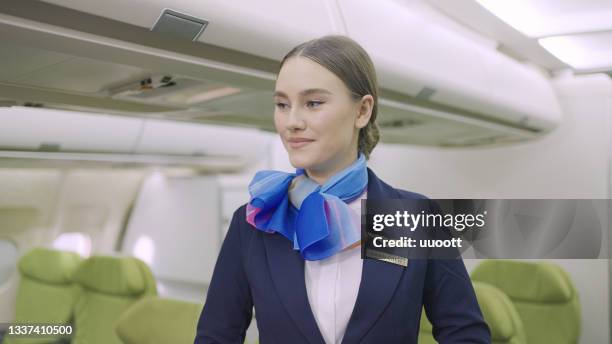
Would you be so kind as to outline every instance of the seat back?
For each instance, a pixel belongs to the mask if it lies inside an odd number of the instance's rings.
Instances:
[[[524,325],[528,343],[545,343],[576,344],[579,339],[581,323],[580,305],[577,291],[568,274],[560,267],[554,264],[546,262],[533,263],[520,261],[498,260],[486,260],[474,269],[471,275],[472,280],[485,282],[493,285],[500,289],[509,297],[517,311]]]
[[[418,341],[418,344],[437,344],[437,342],[433,336],[433,330],[431,322],[427,318],[424,308],[423,307],[420,322]]]
[[[499,289],[489,284],[478,282],[474,282],[473,284],[477,299],[485,320],[491,331],[492,344],[523,344],[527,343],[525,333],[522,322],[517,312],[509,298]],[[428,320],[424,311],[422,312],[419,339],[418,344],[433,344],[437,343],[434,338],[432,332],[432,325]]]
[[[198,320],[203,306],[204,305],[175,300],[159,298],[147,298],[137,302],[124,312],[116,324],[116,332],[118,336],[124,344],[164,344],[168,343],[177,344],[193,344]]]
[[[78,287],[72,283],[72,275],[82,261],[81,257],[76,253],[60,251],[44,248],[34,248],[21,257],[18,264],[18,268],[20,275],[20,280],[17,292],[15,307],[15,318],[14,323],[33,324],[69,324],[72,319],[72,310],[78,296]],[[29,344],[50,342],[59,338],[55,337],[35,338],[15,338],[5,337],[2,344]]]
[[[147,265],[139,259],[131,257],[93,256],[83,262],[74,275],[74,280],[82,289],[81,296],[75,306],[75,331],[72,344],[117,344],[121,343],[114,330],[115,324],[124,311],[137,301],[143,298],[157,295],[155,281],[151,272]]]

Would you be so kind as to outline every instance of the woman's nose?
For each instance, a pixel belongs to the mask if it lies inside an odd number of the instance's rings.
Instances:
[[[306,124],[301,113],[300,109],[294,108],[289,112],[286,125],[287,129],[291,130],[295,130],[304,129],[306,125]]]

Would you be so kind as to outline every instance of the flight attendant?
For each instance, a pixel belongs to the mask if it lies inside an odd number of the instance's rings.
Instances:
[[[378,178],[366,163],[380,136],[376,122],[378,95],[377,79],[372,61],[362,47],[348,37],[332,35],[309,41],[295,47],[281,61],[274,94],[274,123],[296,173],[258,171],[249,185],[250,201],[236,210],[218,258],[197,329],[195,344],[214,343],[243,343],[254,309],[261,344],[278,343],[387,343],[417,343],[421,312],[423,305],[434,328],[433,333],[439,343],[490,343],[490,333],[479,308],[473,288],[462,260],[411,260],[407,267],[371,259],[360,259],[360,199],[367,197],[374,199],[394,198],[423,199],[423,195],[394,188]]]

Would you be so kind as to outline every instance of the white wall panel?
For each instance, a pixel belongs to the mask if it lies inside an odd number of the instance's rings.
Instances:
[[[150,264],[156,278],[202,284],[208,284],[210,280],[219,249],[221,231],[220,220],[220,196],[216,177],[168,178],[159,173],[153,173],[144,182],[128,225],[123,247],[123,251],[141,258]]]

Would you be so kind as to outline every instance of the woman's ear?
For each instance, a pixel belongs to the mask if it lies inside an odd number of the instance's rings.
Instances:
[[[373,109],[374,101],[373,97],[370,94],[364,95],[358,103],[358,114],[356,119],[355,126],[360,129],[366,126],[370,120],[372,113]]]

